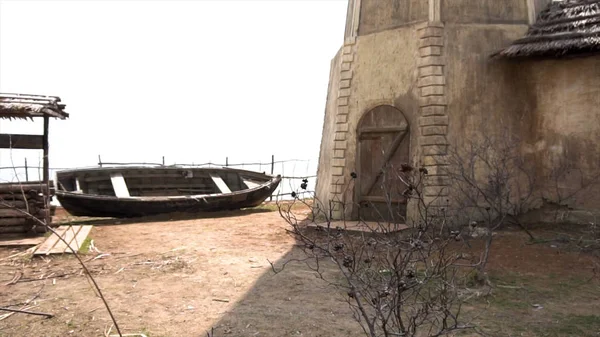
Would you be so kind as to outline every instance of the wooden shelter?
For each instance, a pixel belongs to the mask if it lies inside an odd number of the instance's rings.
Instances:
[[[53,212],[50,202],[54,194],[54,187],[49,178],[49,149],[48,134],[50,118],[66,119],[69,115],[64,111],[65,106],[59,97],[37,95],[0,93],[0,118],[9,120],[16,119],[28,119],[43,118],[43,135],[0,134],[0,149],[26,149],[43,150],[43,180],[35,182],[22,182],[0,183],[0,233],[31,232],[45,232],[46,228],[42,226],[36,226],[37,222],[33,220],[26,214],[28,213],[43,221],[47,224],[51,224],[51,216]]]

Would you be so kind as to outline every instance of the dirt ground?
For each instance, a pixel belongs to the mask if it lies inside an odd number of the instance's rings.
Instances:
[[[286,224],[271,206],[256,209],[214,214],[205,218],[164,217],[130,220],[89,220],[94,226],[89,237],[101,253],[91,251],[83,256],[105,295],[119,323],[122,333],[143,333],[147,336],[205,336],[213,327],[215,336],[363,336],[361,329],[354,321],[342,295],[315,277],[314,273],[299,263],[289,264],[283,273],[273,274],[268,261],[280,261],[303,256],[285,230]],[[475,298],[467,306],[464,311],[491,336],[600,336],[600,285],[593,278],[590,256],[566,250],[552,241],[531,245],[521,231],[507,231],[498,233],[490,261],[490,277],[497,287],[491,296]],[[27,248],[13,249],[0,248],[0,305],[6,306],[25,302],[37,295],[30,310],[55,314],[53,318],[15,314],[0,321],[0,336],[104,336],[111,325],[109,317],[72,255],[13,259],[5,258]],[[537,231],[540,237],[552,238],[556,233],[550,230]],[[15,284],[6,285],[19,273],[23,274]]]

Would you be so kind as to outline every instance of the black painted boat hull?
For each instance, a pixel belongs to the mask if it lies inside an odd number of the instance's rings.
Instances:
[[[271,196],[278,186],[281,180],[281,176],[266,176],[269,180],[258,186],[229,193],[221,193],[205,195],[142,197],[120,197],[105,195],[79,193],[57,188],[56,197],[64,209],[71,214],[77,216],[126,218],[180,212],[189,213],[234,210],[259,206],[266,199]],[[249,171],[236,170],[243,172],[251,172]]]

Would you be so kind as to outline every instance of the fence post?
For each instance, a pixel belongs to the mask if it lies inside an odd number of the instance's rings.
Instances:
[[[165,158],[166,157],[162,156],[162,166],[166,165],[165,164]]]
[[[29,181],[28,174],[28,169],[27,158],[25,158],[25,175],[27,183]]]
[[[228,167],[229,166],[228,163],[228,157],[226,157],[226,159],[225,166]]]
[[[274,171],[274,155],[272,155],[271,166],[271,175],[273,175]],[[271,193],[270,200],[271,202],[272,200],[272,195]]]
[[[101,157],[102,156],[98,155],[98,164],[101,168],[102,166],[102,164]]]

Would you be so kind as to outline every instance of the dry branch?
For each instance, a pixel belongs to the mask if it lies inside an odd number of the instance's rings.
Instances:
[[[26,215],[30,219],[49,230],[55,235],[71,250],[78,261],[82,267],[89,279],[92,283],[99,296],[102,300],[120,337],[122,335],[117,322],[102,292],[95,279],[92,275],[83,261],[76,250],[67,241],[45,222],[28,213],[27,211],[16,209],[20,212]],[[4,201],[0,200],[0,204],[6,206],[10,206],[10,204]]]
[[[6,311],[16,313],[21,313],[33,315],[46,316],[44,317],[50,318],[55,317],[53,316],[55,315],[46,313],[29,311],[27,310],[13,309],[0,307],[0,311]]]

